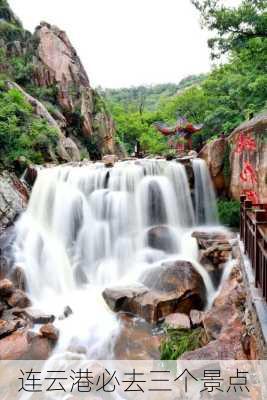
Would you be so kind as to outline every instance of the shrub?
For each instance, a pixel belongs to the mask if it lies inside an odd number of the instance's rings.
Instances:
[[[8,168],[14,166],[16,161],[23,156],[28,162],[41,163],[49,159],[49,149],[56,147],[58,137],[55,129],[50,127],[46,121],[36,116],[33,111],[32,107],[28,104],[20,91],[16,89],[5,90],[3,82],[0,85],[0,159],[3,167]]]
[[[239,201],[223,199],[218,201],[218,210],[220,221],[223,225],[234,228],[238,228],[240,223],[240,205]]]

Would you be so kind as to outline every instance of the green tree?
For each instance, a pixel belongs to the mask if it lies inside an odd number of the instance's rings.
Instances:
[[[266,41],[267,35],[267,0],[243,0],[241,4],[237,7],[226,7],[221,0],[191,0],[201,14],[203,26],[214,32],[215,36],[209,40],[209,45],[212,50],[212,56],[217,57],[224,53],[233,50],[239,50],[247,46],[247,44],[251,39],[260,38]]]

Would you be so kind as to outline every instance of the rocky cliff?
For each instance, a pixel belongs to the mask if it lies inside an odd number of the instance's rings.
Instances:
[[[260,202],[267,203],[267,113],[263,113],[244,123],[235,129],[229,138],[229,142],[231,145],[231,152],[230,157],[231,169],[230,192],[233,198],[238,199],[241,194],[246,194],[255,203]]]
[[[225,192],[238,201],[241,194],[246,194],[248,199],[251,199],[255,203],[261,202],[266,204],[267,200],[267,113],[263,113],[242,124],[235,129],[227,139],[217,139],[208,143],[201,151],[199,155],[201,158],[205,159],[208,164],[214,184],[219,195]]]
[[[17,89],[22,91],[31,105],[35,104],[34,108],[38,116],[53,124],[58,133],[59,143],[56,158],[63,161],[78,160],[84,157],[99,158],[105,154],[114,152],[114,124],[102,98],[91,86],[86,72],[79,58],[66,33],[56,27],[44,22],[37,27],[33,35],[25,30],[8,5],[7,0],[0,0],[0,40],[1,44],[0,65],[0,72],[17,85]]]

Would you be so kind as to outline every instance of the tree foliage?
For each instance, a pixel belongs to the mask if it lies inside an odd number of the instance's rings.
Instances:
[[[224,6],[221,0],[192,0],[193,4],[197,7],[201,14],[203,24],[215,35],[209,42],[213,55],[220,56],[224,53],[228,52],[228,61],[214,67],[209,75],[200,75],[199,79],[195,76],[186,78],[177,85],[174,93],[171,89],[171,84],[165,87],[163,96],[158,93],[157,100],[152,108],[150,101],[160,87],[148,88],[143,87],[118,90],[104,92],[115,119],[120,140],[126,143],[126,147],[132,149],[137,139],[143,144],[146,151],[153,153],[166,151],[166,140],[151,127],[151,122],[161,120],[172,126],[179,116],[184,116],[194,123],[203,123],[204,127],[201,133],[194,135],[193,140],[196,151],[207,141],[223,133],[228,134],[243,121],[267,108],[267,23],[266,8],[267,0],[243,0],[239,7],[231,8]]]
[[[31,162],[40,163],[46,162],[45,153],[49,159],[49,149],[55,149],[57,142],[57,132],[47,124],[47,122],[35,116],[31,106],[25,100],[22,94],[16,89],[6,90],[4,82],[0,81],[0,158],[2,166],[6,168],[13,167],[15,162],[22,157]]]
[[[191,0],[192,2],[201,13],[202,20],[202,24],[211,31],[214,32],[215,36],[209,40],[209,46],[211,47],[213,56],[216,57],[224,53],[235,50],[239,50],[247,46],[250,40],[255,38],[266,39],[267,37],[267,0],[243,0],[238,7],[227,7],[224,5],[222,0]]]

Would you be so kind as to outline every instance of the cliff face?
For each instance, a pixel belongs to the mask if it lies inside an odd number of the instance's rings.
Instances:
[[[230,156],[231,168],[231,174],[230,189],[231,195],[238,200],[241,194],[245,194],[255,203],[260,202],[267,203],[267,114],[264,113],[242,124],[236,128],[229,138],[232,149]]]
[[[53,126],[57,128],[59,139],[59,144],[56,156],[58,160],[68,161],[90,156],[92,159],[99,158],[103,155],[114,152],[114,124],[102,98],[91,86],[86,72],[79,58],[66,33],[55,27],[43,22],[37,28],[33,35],[23,29],[22,25],[10,9],[6,0],[0,0],[0,42],[3,53],[0,58],[6,56],[0,63],[0,72],[6,73],[9,79],[19,85],[32,105],[36,98],[36,104],[40,103],[47,111],[37,114],[41,107],[36,107],[37,115],[41,118],[48,115],[47,121],[53,121]]]
[[[199,156],[207,161],[214,184],[218,194],[223,194],[227,191],[233,199],[239,200],[240,195],[244,194],[255,203],[267,203],[267,114],[264,113],[238,126],[227,139],[217,139],[208,143],[200,152]],[[224,170],[229,170],[227,180],[224,175]]]
[[[103,101],[98,94],[91,88],[88,77],[81,62],[66,33],[57,28],[46,23],[42,23],[37,28],[34,35],[34,40],[36,47],[34,59],[34,81],[37,86],[49,88],[55,88],[57,102],[67,122],[66,131],[77,135],[76,129],[78,123],[80,130],[80,134],[86,139],[93,140],[100,153],[104,154],[109,153],[114,151],[113,145],[114,125],[112,119],[106,109]]]

